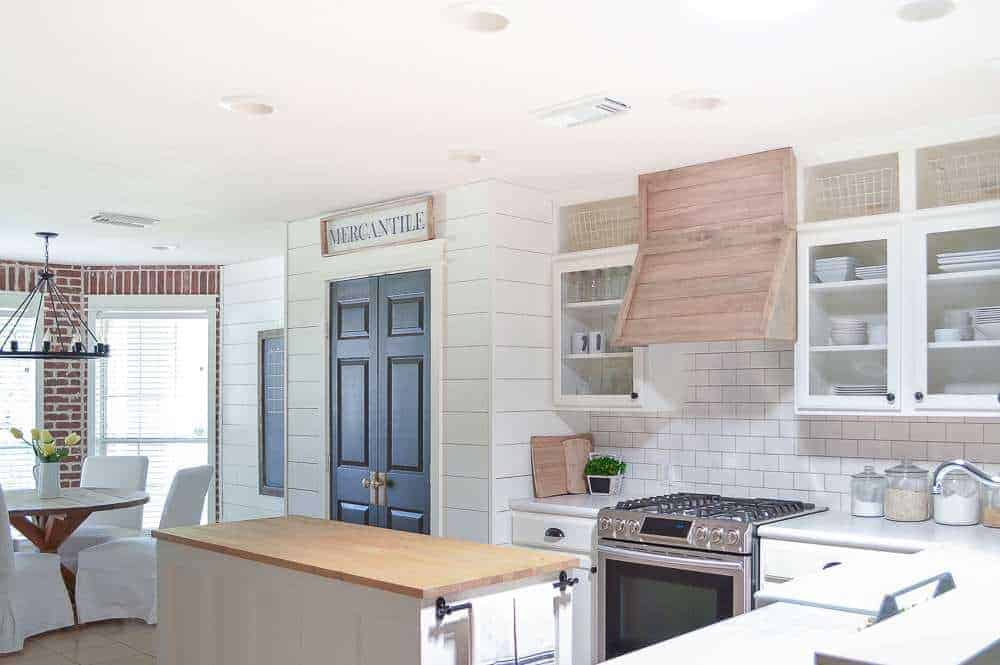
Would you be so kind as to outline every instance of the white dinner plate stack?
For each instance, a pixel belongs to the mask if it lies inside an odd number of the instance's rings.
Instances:
[[[943,328],[934,330],[934,342],[954,342],[967,341],[973,339],[973,333],[971,328]]]
[[[831,331],[830,336],[832,344],[837,346],[850,345],[863,345],[868,343],[868,325],[866,321],[862,320],[840,317],[831,317]]]
[[[985,340],[1000,339],[1000,306],[989,306],[974,309],[972,314],[973,320],[973,327],[975,331],[975,338],[979,340]]]
[[[857,258],[845,256],[820,259],[815,259],[815,273],[820,282],[836,282],[856,279],[855,272],[857,265]]]
[[[941,253],[937,254],[937,261],[938,269],[942,272],[957,272],[977,270],[987,270],[1000,268],[1000,249],[992,249],[988,250],[981,250]]]
[[[878,266],[870,266],[856,267],[855,270],[856,277],[861,280],[883,279],[887,277],[887,265],[880,265]]]
[[[839,396],[880,396],[887,394],[887,385],[880,385],[836,384],[832,386],[834,395]]]

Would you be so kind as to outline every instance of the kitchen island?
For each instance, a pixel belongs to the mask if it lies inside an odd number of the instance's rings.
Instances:
[[[339,665],[397,663],[448,665],[470,662],[473,621],[492,622],[486,611],[497,606],[497,595],[543,586],[551,591],[557,664],[569,665],[572,624],[570,614],[572,586],[557,585],[561,573],[580,565],[575,556],[511,547],[503,547],[301,517],[284,517],[154,531],[157,540],[160,665],[223,665],[335,663]],[[439,618],[438,603],[453,607],[456,611]],[[472,609],[457,606],[469,602]]]

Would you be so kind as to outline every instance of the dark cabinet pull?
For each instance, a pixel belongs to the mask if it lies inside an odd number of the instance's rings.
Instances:
[[[560,528],[551,527],[545,530],[545,537],[552,538],[558,538],[560,539],[565,537],[564,533]]]
[[[914,395],[914,397],[918,402],[923,401],[924,397],[923,393],[919,391],[917,391]]]
[[[561,571],[559,575],[559,581],[553,583],[553,588],[557,588],[561,591],[565,591],[567,587],[571,587],[579,583],[579,578],[569,578],[565,571]]]
[[[834,562],[829,562],[824,565],[823,565],[822,569],[825,570],[832,568],[836,566],[842,565],[842,562],[836,561],[832,561]]]
[[[1000,402],[1000,394],[997,395],[998,402]]]
[[[894,402],[896,398],[895,394],[890,392],[886,394],[886,398],[889,403],[893,403]]]
[[[436,610],[436,616],[439,622],[454,612],[471,609],[472,604],[467,602],[461,604],[449,605],[443,597],[438,597],[435,604]]]
[[[639,396],[637,392],[632,392],[630,396],[632,400],[638,399]]]

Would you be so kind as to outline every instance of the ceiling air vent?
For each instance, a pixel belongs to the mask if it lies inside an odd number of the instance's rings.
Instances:
[[[567,128],[601,120],[627,112],[631,108],[626,104],[608,97],[598,96],[596,97],[586,97],[535,111],[534,114],[538,119],[547,124],[558,127]]]
[[[105,212],[99,212],[90,218],[95,223],[122,227],[135,228],[148,228],[154,226],[159,223],[159,219],[117,213]]]

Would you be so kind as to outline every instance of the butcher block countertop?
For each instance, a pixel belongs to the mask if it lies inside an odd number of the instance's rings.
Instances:
[[[189,527],[182,527],[152,531],[157,539],[418,598],[430,598],[543,575],[554,575],[581,565],[577,557],[522,548],[484,544],[304,517],[290,516]]]

